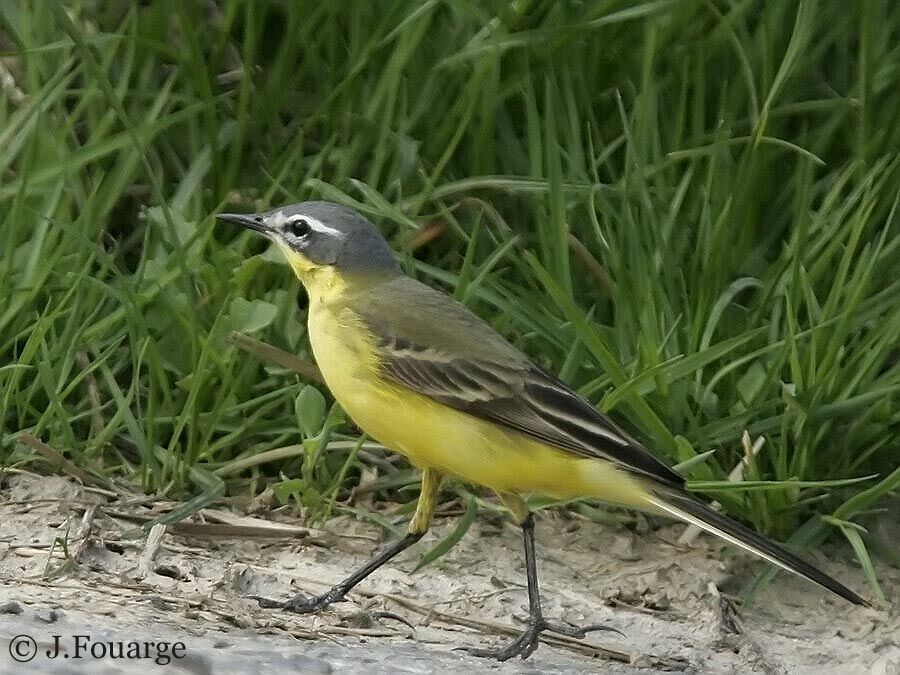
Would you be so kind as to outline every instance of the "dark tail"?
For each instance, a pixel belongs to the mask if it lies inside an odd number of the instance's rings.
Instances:
[[[696,526],[762,558],[783,569],[803,577],[858,605],[870,606],[868,602],[839,582],[774,541],[718,512],[688,494],[666,493],[648,497],[648,501],[660,511]]]

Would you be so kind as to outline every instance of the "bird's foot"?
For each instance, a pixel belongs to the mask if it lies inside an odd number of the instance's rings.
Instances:
[[[287,600],[276,600],[259,596],[249,596],[256,600],[261,608],[276,608],[300,614],[316,613],[323,610],[333,603],[345,601],[344,593],[334,588],[324,594],[316,596],[307,596],[300,593]]]
[[[318,613],[336,602],[346,602],[343,591],[339,589],[332,589],[328,592],[318,596],[307,596],[301,593],[287,600],[276,600],[260,596],[249,596],[256,600],[261,608],[274,608],[300,614]],[[408,620],[398,614],[388,611],[369,611],[363,610],[352,615],[347,618],[352,627],[361,628],[368,628],[383,620],[388,619],[404,624],[414,631],[416,630],[415,626]]]
[[[503,662],[515,656],[519,656],[524,659],[531,655],[538,646],[541,632],[548,631],[578,639],[584,638],[589,632],[600,631],[612,631],[623,635],[617,629],[600,624],[592,624],[585,626],[571,626],[550,622],[540,616],[529,618],[526,623],[526,629],[518,637],[505,647],[499,649],[461,648],[462,650],[479,657],[496,659]]]

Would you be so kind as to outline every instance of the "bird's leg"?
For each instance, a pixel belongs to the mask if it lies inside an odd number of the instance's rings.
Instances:
[[[520,497],[513,495],[500,495],[505,504],[513,514],[522,529],[525,553],[526,572],[529,606],[529,615],[525,631],[506,647],[494,650],[486,649],[468,648],[464,650],[481,657],[495,658],[503,662],[515,656],[526,658],[538,647],[540,633],[546,630],[576,638],[583,638],[589,632],[601,630],[617,630],[598,624],[594,624],[582,627],[563,625],[547,621],[542,614],[537,573],[534,539],[534,518]]]
[[[390,545],[357,570],[322,594],[317,596],[310,597],[301,593],[285,601],[281,601],[252,595],[263,608],[279,608],[298,613],[313,613],[324,609],[333,603],[344,601],[347,593],[370,574],[398,554],[408,548],[422,538],[429,528],[435,508],[436,498],[442,475],[434,469],[424,469],[422,477],[421,490],[415,513],[409,523],[406,536]]]

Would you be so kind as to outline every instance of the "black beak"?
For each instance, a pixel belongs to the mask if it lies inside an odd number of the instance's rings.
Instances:
[[[219,220],[239,225],[244,227],[264,234],[268,234],[269,230],[265,225],[262,216],[255,214],[240,214],[223,213],[214,215]]]

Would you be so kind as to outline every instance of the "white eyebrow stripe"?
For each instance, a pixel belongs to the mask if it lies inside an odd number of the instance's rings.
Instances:
[[[301,217],[309,223],[311,229],[321,234],[325,234],[343,239],[347,237],[346,233],[326,225],[320,221],[307,215],[298,214],[288,215],[280,210],[275,212],[270,216],[271,220],[271,225],[276,228],[279,228],[294,217]]]
[[[341,238],[346,238],[346,233],[328,226],[314,218],[306,217],[306,219],[309,223],[311,228],[316,231],[322,233],[327,234]]]
[[[286,218],[283,211],[279,210],[272,213],[269,217],[270,222],[270,226],[274,228],[279,228],[285,224]]]

